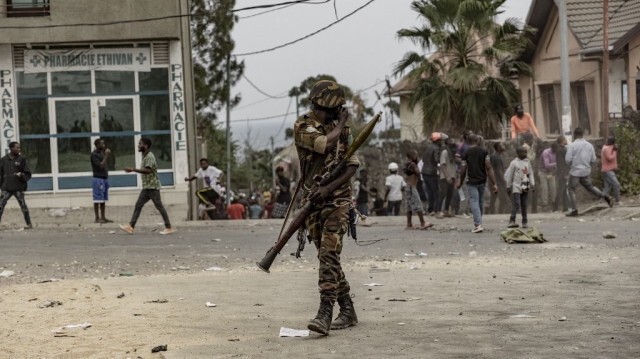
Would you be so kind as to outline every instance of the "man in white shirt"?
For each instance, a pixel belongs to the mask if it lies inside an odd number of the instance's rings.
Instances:
[[[387,204],[387,215],[399,215],[400,207],[402,199],[402,191],[406,184],[402,176],[397,174],[398,168],[397,163],[393,162],[389,164],[388,168],[390,172],[390,175],[386,177],[385,183],[386,189],[384,200]]]
[[[200,167],[196,173],[191,177],[184,178],[189,182],[198,178],[202,178],[205,183],[205,187],[197,191],[197,196],[205,205],[210,206],[219,198],[222,191],[220,185],[224,173],[214,166],[210,166],[206,158],[202,158],[200,161]]]

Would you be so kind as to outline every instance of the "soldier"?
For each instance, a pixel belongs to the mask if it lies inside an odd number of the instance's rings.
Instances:
[[[350,180],[359,166],[359,161],[355,155],[348,159],[345,171],[337,178],[325,186],[319,187],[309,192],[316,176],[332,170],[344,156],[352,140],[351,131],[345,124],[349,116],[347,109],[343,107],[345,100],[344,90],[335,82],[326,80],[316,82],[311,90],[309,97],[313,107],[310,112],[298,118],[294,126],[295,145],[299,156],[303,183],[302,207],[308,200],[314,204],[314,211],[306,221],[306,228],[318,251],[319,267],[319,286],[321,303],[317,315],[307,326],[310,330],[327,335],[331,329],[343,329],[354,325],[358,322],[350,295],[350,288],[340,265],[340,255],[343,243],[342,239],[347,230],[352,190]],[[333,306],[337,299],[341,312],[332,324]]]
[[[17,142],[9,142],[9,153],[0,159],[0,219],[1,219],[4,209],[9,199],[14,195],[19,202],[26,224],[25,230],[33,228],[30,218],[29,211],[25,201],[24,194],[27,188],[27,183],[31,177],[31,172],[25,158],[20,155],[20,144]]]

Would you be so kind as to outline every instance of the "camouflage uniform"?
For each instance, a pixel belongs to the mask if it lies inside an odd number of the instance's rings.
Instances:
[[[325,198],[325,203],[311,214],[306,221],[306,226],[310,237],[318,250],[319,268],[319,286],[321,297],[326,297],[335,300],[338,296],[349,293],[350,288],[342,270],[340,262],[343,235],[347,232],[348,220],[348,212],[351,205],[351,182],[347,181]],[[351,130],[345,126],[340,136],[338,143],[334,148],[326,149],[327,140],[326,135],[337,125],[337,121],[324,125],[317,120],[312,111],[297,120],[294,126],[295,145],[299,156],[303,182],[303,193],[301,206],[306,203],[315,177],[333,169],[344,156],[352,141]],[[359,166],[358,158],[354,155],[347,161],[347,166],[353,165]]]

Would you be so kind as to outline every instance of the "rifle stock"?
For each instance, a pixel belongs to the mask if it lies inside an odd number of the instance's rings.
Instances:
[[[268,273],[271,266],[276,257],[289,240],[304,223],[313,211],[317,210],[309,200],[297,214],[284,233],[280,236],[275,245],[270,248],[263,259],[255,264],[261,269]],[[318,186],[323,186],[332,181],[344,171],[347,161],[372,133],[375,126],[380,120],[381,112],[379,112],[363,129],[348,149],[344,157],[328,176],[323,176],[321,181],[312,187],[311,191]]]

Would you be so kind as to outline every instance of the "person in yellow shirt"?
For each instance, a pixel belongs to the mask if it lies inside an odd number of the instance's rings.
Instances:
[[[538,131],[532,118],[529,113],[525,113],[521,104],[520,104],[515,107],[516,114],[511,119],[511,139],[516,140],[518,135],[528,132],[532,132],[535,136],[535,137],[540,138]]]

